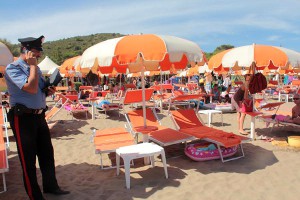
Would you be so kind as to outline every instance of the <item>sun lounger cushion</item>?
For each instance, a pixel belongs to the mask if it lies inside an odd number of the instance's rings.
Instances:
[[[133,136],[129,133],[123,128],[108,128],[110,129],[97,130],[94,137],[94,143],[96,151],[95,150],[96,153],[107,152],[112,152],[116,150],[118,148],[124,146],[136,144],[135,143]]]
[[[0,132],[0,173],[4,173],[9,171],[9,169],[7,157],[7,151],[5,143],[3,137],[3,130],[1,127]],[[3,191],[0,191],[0,193],[1,193],[7,190],[6,185],[6,181],[5,176],[6,175],[2,174],[3,182],[3,189],[4,187]]]
[[[149,132],[149,139],[157,143],[162,146],[166,146],[174,144],[188,141],[193,139],[193,137],[176,130],[165,127],[160,125],[151,109],[147,108],[146,111],[146,119],[147,127],[150,128],[150,127],[156,129],[154,130]],[[144,127],[144,125],[143,110],[133,110],[125,114],[130,118],[130,122],[129,122],[132,126],[133,131],[138,132],[140,127]]]
[[[179,141],[187,141],[188,139],[190,140],[194,139],[191,136],[175,130],[170,128],[163,128],[163,129],[151,132],[150,135],[150,137],[151,139],[156,141],[157,142],[165,144],[170,143],[168,144],[175,143],[179,143]]]
[[[6,146],[1,132],[0,137],[1,135],[0,140],[0,173],[5,172],[9,171],[8,170],[7,161],[6,150]],[[2,130],[1,131],[2,133]]]
[[[217,142],[222,146],[226,147],[230,147],[235,146],[241,143],[241,139],[239,136],[232,133],[225,132],[220,130],[209,127],[203,126],[202,127],[198,127],[190,128],[180,129],[181,132],[191,135],[199,139],[208,139],[213,140]]]

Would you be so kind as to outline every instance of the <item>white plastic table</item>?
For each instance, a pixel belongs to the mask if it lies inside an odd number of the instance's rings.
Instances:
[[[260,112],[246,112],[247,115],[251,116],[250,132],[250,137],[253,141],[254,140],[256,139],[255,126],[255,119],[257,116],[263,114]]]
[[[204,114],[208,115],[208,124],[209,128],[211,126],[212,118],[212,114],[221,114],[222,125],[223,127],[223,114],[221,110],[199,110],[198,113],[200,114]]]
[[[139,144],[133,145],[117,148],[116,153],[117,175],[119,175],[120,163],[120,157],[122,157],[124,161],[125,174],[126,184],[127,189],[130,189],[130,164],[131,160],[139,158],[150,157],[152,165],[153,168],[154,166],[154,155],[159,154],[161,155],[162,162],[164,167],[165,177],[168,178],[167,166],[166,161],[165,153],[164,149],[160,146],[156,144],[152,143],[141,143]]]
[[[291,94],[281,93],[279,90],[278,99],[279,103],[282,99],[283,97],[285,101],[285,102],[289,102],[289,98],[293,96],[293,94]]]

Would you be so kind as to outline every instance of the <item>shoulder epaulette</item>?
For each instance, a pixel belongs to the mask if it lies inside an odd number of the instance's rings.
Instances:
[[[14,65],[15,66],[19,65],[19,63],[17,59],[16,61],[15,61],[9,65]]]

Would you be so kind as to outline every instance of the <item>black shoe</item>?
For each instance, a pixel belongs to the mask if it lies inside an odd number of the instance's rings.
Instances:
[[[44,193],[48,193],[56,195],[65,195],[70,193],[70,191],[66,191],[59,188],[58,189],[49,191],[48,190],[44,190]]]

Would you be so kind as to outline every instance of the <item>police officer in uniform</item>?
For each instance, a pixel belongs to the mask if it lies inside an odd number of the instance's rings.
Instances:
[[[54,153],[49,130],[45,117],[45,113],[47,109],[46,102],[46,96],[51,95],[55,92],[55,89],[51,87],[46,87],[45,81],[39,68],[37,65],[37,60],[41,54],[44,36],[37,38],[31,38],[33,37],[23,38],[18,40],[21,44],[21,54],[18,60],[8,65],[6,68],[5,78],[10,96],[10,109],[8,114],[8,118],[16,140],[19,157],[22,166],[23,174],[23,179],[26,191],[31,200],[39,200],[44,199],[43,195],[38,184],[36,173],[36,158],[37,156],[42,176],[43,192],[58,195],[68,194],[69,192],[61,189],[58,185],[56,178],[55,172]]]

